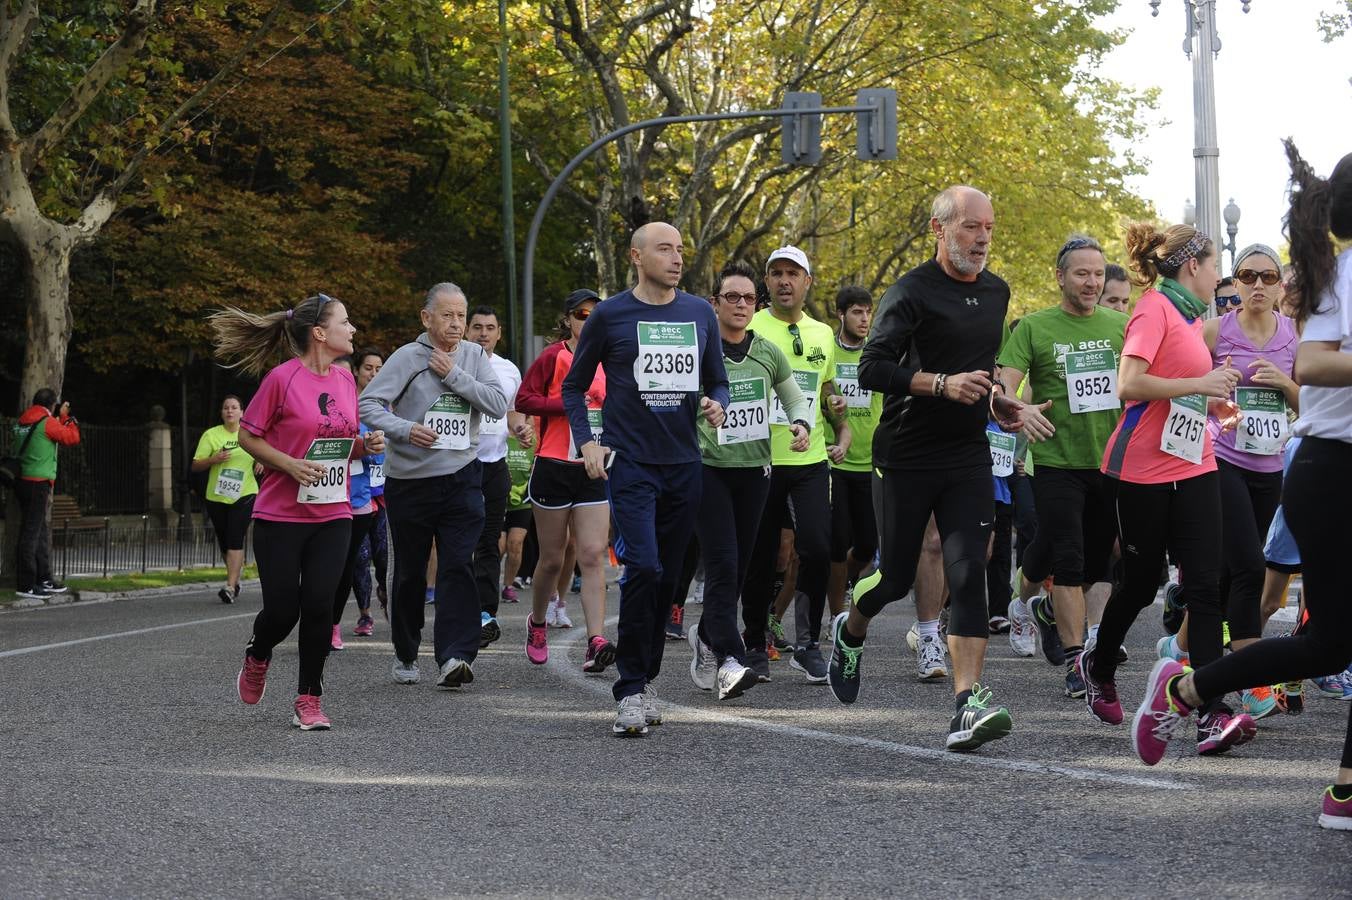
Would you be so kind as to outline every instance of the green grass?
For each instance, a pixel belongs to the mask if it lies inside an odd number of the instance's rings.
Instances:
[[[222,567],[209,568],[198,568],[181,571],[157,571],[153,572],[115,575],[107,578],[75,578],[68,581],[68,587],[76,591],[103,592],[115,592],[203,583],[224,583],[227,571]],[[250,565],[245,567],[241,578],[252,579],[257,577],[257,566]]]

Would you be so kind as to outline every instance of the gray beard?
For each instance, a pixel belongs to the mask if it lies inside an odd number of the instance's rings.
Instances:
[[[979,274],[985,267],[985,261],[978,263],[974,262],[964,254],[956,238],[950,237],[946,243],[950,261],[956,270],[967,277]]]

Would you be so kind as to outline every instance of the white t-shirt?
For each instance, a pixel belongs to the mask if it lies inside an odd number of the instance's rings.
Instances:
[[[505,458],[507,451],[507,439],[506,416],[499,420],[494,420],[484,415],[480,423],[477,459],[485,463],[496,462]],[[522,381],[522,377],[517,367],[509,360],[499,354],[494,354],[489,361],[502,386],[507,402],[508,411],[514,409],[514,399]]]
[[[1339,254],[1331,287],[1322,295],[1316,312],[1307,322],[1301,338],[1302,342],[1337,342],[1342,353],[1352,353],[1352,247]],[[1294,427],[1294,434],[1337,440],[1352,443],[1352,387],[1328,387],[1302,386],[1300,390],[1300,416]]]

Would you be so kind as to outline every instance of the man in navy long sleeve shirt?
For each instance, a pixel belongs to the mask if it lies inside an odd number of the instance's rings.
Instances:
[[[702,473],[695,417],[702,414],[713,427],[721,425],[729,396],[716,317],[707,301],[677,289],[683,269],[681,236],[675,228],[665,223],[649,223],[634,232],[629,253],[640,283],[596,306],[582,331],[561,394],[577,446],[591,478],[606,479],[617,535],[616,552],[623,565],[616,664],[619,677],[612,691],[619,706],[613,734],[642,735],[661,720],[650,683],[659,673],[665,642],[664,627],[699,504]],[[597,441],[586,416],[585,393],[599,364],[604,368],[606,379],[602,437]]]

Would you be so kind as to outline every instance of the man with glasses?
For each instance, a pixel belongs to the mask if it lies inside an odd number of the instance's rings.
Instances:
[[[1128,316],[1099,304],[1106,266],[1101,246],[1092,238],[1077,235],[1066,242],[1057,255],[1055,271],[1062,302],[1024,317],[999,354],[999,382],[1012,395],[1027,376],[1034,403],[1051,403],[1044,416],[1030,414],[1029,438],[1042,441],[1035,450],[1036,472],[1032,479],[1038,521],[1035,539],[1024,554],[1019,600],[1033,599],[1029,611],[1042,637],[1044,655],[1052,665],[1065,664],[1064,694],[1072,699],[1084,696],[1085,684],[1075,665],[1085,642],[1086,617],[1092,627],[1102,618],[1103,606],[1087,610],[1085,594],[1093,584],[1110,581],[1111,553],[1117,536],[1113,502],[1099,466],[1121,411],[1115,383]],[[1050,598],[1039,594],[1039,587],[1049,575],[1054,579]]]
[[[1241,298],[1235,285],[1235,277],[1227,276],[1218,283],[1215,293],[1215,308],[1218,316],[1223,316],[1229,311],[1238,310],[1242,303]],[[1271,271],[1272,281],[1265,280],[1264,284],[1276,284],[1279,274]],[[1251,278],[1246,284],[1251,284],[1257,279]]]
[[[590,477],[606,481],[617,538],[614,546],[624,569],[621,586],[616,663],[618,679],[612,690],[618,706],[612,733],[618,736],[640,736],[662,721],[652,683],[660,671],[665,642],[665,626],[700,503],[703,467],[696,422],[700,415],[714,428],[721,426],[730,395],[717,319],[708,301],[677,289],[684,270],[681,232],[667,223],[653,222],[638,228],[631,238],[629,258],[638,274],[638,285],[597,304],[582,330],[561,393],[575,441]],[[592,433],[585,400],[599,364],[605,368],[604,435],[598,440]]]
[[[392,675],[398,684],[415,684],[420,679],[417,660],[423,625],[426,570],[434,544],[437,552],[435,596],[434,651],[439,670],[437,686],[448,690],[473,682],[472,666],[481,643],[481,609],[471,560],[485,518],[481,466],[477,458],[480,424],[487,417],[506,417],[509,401],[487,353],[476,341],[465,340],[468,306],[463,289],[447,281],[429,289],[420,316],[426,333],[395,351],[360,395],[359,412],[362,422],[387,434],[386,495],[389,530],[396,550],[391,626],[395,656]]]
[[[830,564],[830,472],[823,422],[828,419],[836,429],[836,446],[841,456],[849,450],[852,436],[845,416],[846,400],[835,393],[835,335],[830,327],[806,314],[804,307],[812,278],[809,260],[800,248],[785,245],[770,254],[764,279],[772,305],[756,314],[751,321],[751,330],[780,348],[788,360],[795,379],[810,405],[809,419],[790,422],[776,397],[771,410],[772,474],[770,488],[750,562],[743,597],[747,663],[762,681],[770,680],[765,634],[774,597],[775,567],[781,529],[787,510],[793,524],[798,561],[798,589],[808,601],[795,603],[797,640],[790,666],[802,672],[809,683],[826,683],[826,665],[818,646],[827,592]],[[792,451],[792,426],[796,424],[810,431],[807,452]]]
[[[956,713],[950,721],[946,749],[966,751],[1008,734],[1013,726],[1007,709],[991,705],[992,691],[980,684],[989,633],[985,568],[994,512],[991,447],[985,426],[993,416],[1007,432],[1022,428],[1025,406],[991,380],[1011,293],[1005,281],[985,270],[994,224],[994,208],[985,193],[967,186],[952,186],[935,197],[930,225],[937,242],[936,256],[902,276],[884,295],[859,367],[860,386],[886,394],[883,414],[873,441],[875,515],[880,529],[880,568],[857,584],[853,606],[833,621],[834,647],[829,667],[830,688],[840,702],[853,704],[860,688],[863,646],[870,621],[889,603],[907,595],[913,586],[927,523],[933,514],[939,533],[951,601],[948,640],[953,667]]]

